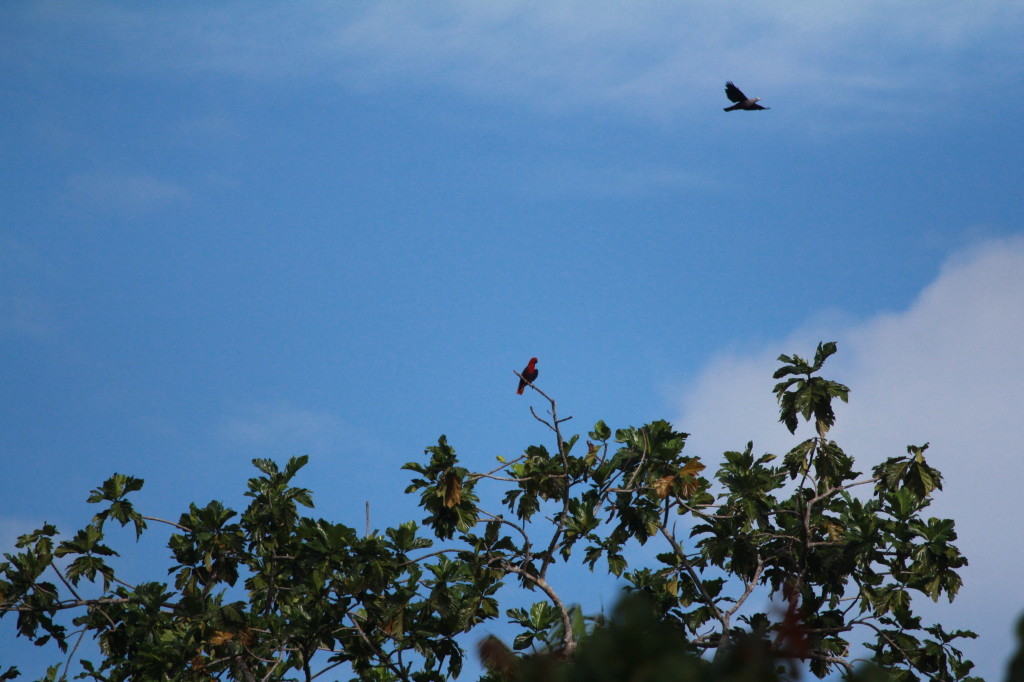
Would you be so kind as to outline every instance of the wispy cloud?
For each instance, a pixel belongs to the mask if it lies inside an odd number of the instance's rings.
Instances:
[[[49,336],[59,329],[60,322],[51,302],[39,292],[39,283],[51,281],[55,274],[53,266],[26,244],[12,236],[0,234],[0,271],[5,275],[0,292],[0,332],[39,338]]]
[[[72,205],[81,206],[118,213],[137,214],[144,213],[186,200],[188,196],[187,190],[181,186],[145,173],[100,173],[77,173],[67,179],[65,187],[65,200]]]
[[[237,139],[241,133],[233,116],[225,113],[212,113],[184,119],[180,121],[174,129],[174,134],[180,139],[187,143],[199,146],[206,144],[211,140]]]
[[[278,459],[292,455],[329,453],[338,449],[350,431],[337,417],[327,412],[300,408],[285,404],[249,406],[224,419],[218,428],[219,437],[231,446],[243,448],[259,456],[270,456]]]
[[[610,107],[656,117],[689,110],[731,78],[787,100],[791,107],[839,110],[855,102],[859,108],[927,108],[927,99],[1022,72],[1024,45],[1016,38],[1024,27],[1024,10],[1013,0],[906,2],[899,5],[876,0],[855,3],[786,1],[773,3],[696,1],[683,4],[645,1],[628,4],[572,1],[553,3],[533,1],[414,3],[387,0],[363,5],[320,2],[280,8],[239,3],[135,8],[116,3],[84,8],[72,2],[41,3],[34,17],[59,32],[100,32],[108,49],[83,55],[82,63],[105,69],[230,73],[249,78],[314,78],[380,91],[399,83],[434,87],[541,108]]]
[[[52,334],[58,329],[59,325],[51,305],[40,297],[26,293],[0,293],[0,331],[22,336],[37,337],[45,337]]]
[[[16,546],[17,539],[21,536],[43,527],[45,522],[41,520],[31,520],[14,517],[0,517],[0,556],[4,553],[12,553],[20,551]]]
[[[818,322],[793,333],[792,337],[764,348],[718,357],[685,392],[678,428],[693,432],[687,448],[710,459],[726,449],[739,449],[751,438],[757,451],[783,453],[796,442],[776,420],[778,411],[770,391],[778,353],[812,354],[817,340],[837,339],[840,349],[825,373],[851,387],[850,403],[839,407],[834,437],[864,470],[890,456],[905,455],[905,445],[929,442],[928,460],[943,472],[946,486],[931,509],[956,520],[961,547],[972,563],[963,573],[966,584],[954,606],[940,608],[948,622],[977,630],[983,637],[978,643],[966,645],[986,678],[1002,675],[1001,660],[1008,654],[1013,623],[1024,605],[1024,596],[1013,571],[1024,532],[1017,520],[1024,515],[1024,501],[1018,490],[1024,467],[1019,445],[1024,441],[1024,356],[1019,352],[1024,342],[1024,237],[988,241],[955,256],[907,310],[885,314],[856,323]]]
[[[840,109],[854,102],[870,108],[871,100],[898,101],[901,107],[927,106],[920,93],[942,94],[1012,68],[1012,60],[951,71],[950,64],[981,49],[1024,53],[1012,27],[1024,28],[1024,14],[1016,3],[994,0],[969,6],[954,2],[893,4],[879,1],[856,3],[755,2],[721,3],[705,0],[683,4],[643,2],[629,4],[570,2],[557,3],[527,2],[416,4],[382,1],[339,23],[334,35],[320,44],[344,58],[340,65],[348,76],[367,83],[389,76],[413,76],[489,97],[522,99],[547,107],[611,106],[657,117],[690,109],[729,77],[772,90],[795,106]],[[345,68],[352,59],[359,68]]]
[[[729,185],[729,181],[711,171],[705,172],[690,171],[679,168],[648,166],[635,167],[628,164],[617,166],[613,164],[603,165],[599,163],[589,166],[583,163],[558,165],[539,168],[535,173],[515,179],[524,195],[533,199],[543,198],[588,197],[629,197],[642,196],[667,190],[680,191],[719,190]]]

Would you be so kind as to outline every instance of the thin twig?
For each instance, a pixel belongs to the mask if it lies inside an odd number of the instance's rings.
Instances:
[[[542,577],[536,576],[506,561],[502,561],[502,568],[507,571],[521,576],[541,589],[548,597],[556,608],[560,611],[563,627],[563,649],[560,656],[568,659],[573,655],[576,646],[571,619],[567,609],[553,588]]]
[[[524,454],[511,461],[504,463],[488,472],[484,473],[473,474],[468,477],[467,481],[472,482],[481,478],[495,478],[498,480],[506,480],[518,482],[529,479],[506,479],[493,476],[495,473],[513,465],[526,458],[526,455]]]
[[[644,439],[644,447],[641,453],[641,460],[636,466],[631,477],[627,484],[628,487],[632,488],[635,480],[645,462],[649,446],[649,442],[647,433],[645,429],[641,429]]]
[[[369,638],[358,623],[357,616],[350,611],[346,611],[356,631],[365,644],[372,649],[382,661],[388,667],[398,676],[405,680],[409,679],[402,669],[393,662],[388,654],[374,644]]]
[[[523,377],[518,371],[514,371],[514,374],[522,380],[526,382],[527,386],[536,391],[546,399],[550,402],[555,402],[545,392],[536,386],[531,382]]]
[[[510,521],[502,516],[495,515],[478,508],[478,513],[487,517],[491,520],[497,521],[510,526],[519,532],[523,536],[525,544],[524,547],[524,552],[529,555],[529,549],[531,542],[524,528]]]
[[[241,668],[244,678],[248,682],[257,682],[255,677],[249,667],[245,659],[240,656],[238,657],[239,667]]]
[[[716,603],[707,591],[682,548],[677,541],[664,527],[659,525],[659,530],[669,542],[677,556],[680,558],[691,579],[699,589],[705,603],[713,612],[717,620],[722,623],[724,629],[727,633],[729,619],[718,607]]]
[[[906,663],[932,680],[938,680],[941,679],[913,665],[909,654],[901,647],[886,633],[872,623],[867,621],[860,621],[858,622],[874,630],[878,635],[886,640],[894,649],[898,650],[903,657]]]
[[[79,647],[86,633],[87,629],[83,628],[80,632],[77,640],[68,657],[64,667],[64,671],[61,677],[62,680],[66,680],[69,668],[74,655]]]
[[[544,579],[548,569],[554,559],[555,551],[559,540],[564,530],[565,524],[569,514],[569,505],[571,484],[568,480],[569,476],[569,465],[563,438],[559,427],[560,421],[557,417],[555,401],[551,399],[551,411],[553,420],[555,424],[555,431],[559,454],[562,461],[564,476],[567,480],[562,495],[562,510],[557,519],[556,527],[543,560],[539,578]]]
[[[737,514],[729,514],[725,515],[711,514],[707,513],[696,507],[694,507],[681,500],[678,500],[678,504],[694,514],[706,520],[725,520],[737,517]],[[712,505],[705,505],[711,508]]]
[[[745,591],[737,600],[733,607],[728,610],[725,615],[727,620],[731,618],[747,599],[758,585],[760,577],[763,571],[764,565],[763,558],[758,554],[757,566],[753,575],[747,584]]]
[[[274,663],[263,678],[262,682],[268,682],[274,672],[283,660],[285,651],[286,651],[288,642],[291,637],[290,635],[283,639],[280,647],[278,656]]]
[[[145,516],[141,516],[142,519],[152,521],[158,522],[173,526],[185,532],[190,533],[192,532],[190,528],[174,522],[167,520],[155,517]]]
[[[65,577],[62,572],[55,564],[51,563],[50,566],[58,576],[63,583],[75,598],[81,601],[82,599],[81,597],[70,583]]]
[[[467,477],[467,482],[474,482],[481,479],[488,479],[506,482],[519,483],[527,482],[535,479],[532,477],[526,477],[520,478],[495,476],[488,474],[478,473]]]
[[[532,405],[529,408],[531,413],[537,421],[539,421],[548,427],[550,430],[555,431],[555,426],[550,423],[538,415],[536,413]]]
[[[447,553],[455,553],[464,551],[452,548],[447,549],[442,549],[414,559],[410,559],[398,565],[400,568],[412,564],[422,561],[431,557],[441,555]]]
[[[50,604],[41,607],[21,606],[5,606],[0,612],[23,612],[32,613],[65,610],[73,608],[95,606],[99,604],[123,604],[132,603],[139,600],[124,598],[99,598],[95,599],[69,600]]]
[[[812,651],[807,654],[807,658],[823,661],[829,663],[833,663],[841,665],[845,670],[847,675],[852,674],[854,669],[851,663],[840,657],[837,657],[828,653],[821,653]]]

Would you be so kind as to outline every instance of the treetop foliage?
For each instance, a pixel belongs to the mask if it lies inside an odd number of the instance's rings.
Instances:
[[[684,452],[688,435],[664,421],[614,430],[601,420],[584,436],[565,436],[555,401],[537,386],[529,385],[548,405],[543,414],[530,410],[552,439],[478,473],[464,466],[444,436],[425,450],[426,458],[406,464],[423,519],[370,533],[307,515],[314,507],[312,491],[293,484],[308,458],[252,461],[259,473],[248,481],[248,506],[240,513],[216,501],[190,506],[175,522],[147,516],[134,503],[144,481],[116,473],[88,496],[99,509],[87,526],[63,540],[50,523],[22,537],[0,565],[0,617],[15,617],[17,635],[41,645],[52,643],[62,652],[44,679],[141,680],[291,680],[336,679],[432,681],[453,679],[463,671],[466,641],[477,642],[488,680],[781,680],[807,671],[820,678],[835,672],[852,679],[973,680],[957,641],[975,634],[925,622],[912,611],[912,593],[952,600],[962,585],[958,570],[968,563],[955,546],[954,521],[924,516],[943,478],[925,459],[927,444],[910,447],[863,474],[854,470],[854,459],[827,435],[836,421],[833,400],[848,400],[849,388],[819,375],[836,344],[819,344],[812,361],[782,354],[775,376],[781,423],[793,434],[801,420],[811,423],[815,433],[780,456],[756,453],[752,442],[714,462]],[[166,577],[129,585],[115,572],[119,553],[105,544],[107,523],[133,527],[137,538],[166,527],[170,562]],[[555,565],[577,566],[625,584],[627,596],[609,615],[564,601],[565,587],[551,576]],[[510,643],[481,634],[481,625],[503,619],[517,630]],[[499,599],[513,589],[537,595],[528,608],[502,608]],[[99,642],[99,660],[75,657],[84,638]],[[15,679],[18,670],[9,667],[0,679]]]

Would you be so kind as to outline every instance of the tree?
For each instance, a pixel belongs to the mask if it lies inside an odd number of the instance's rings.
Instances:
[[[300,514],[313,506],[311,492],[292,484],[307,458],[292,458],[283,468],[268,460],[253,461],[260,474],[248,481],[249,506],[240,514],[215,501],[190,508],[175,522],[145,516],[130,499],[144,482],[116,473],[88,497],[101,509],[85,528],[61,542],[51,524],[18,539],[19,550],[0,564],[0,617],[16,616],[18,634],[42,645],[52,639],[65,655],[46,679],[65,678],[84,636],[100,641],[102,661],[80,661],[81,677],[98,680],[323,679],[343,674],[370,680],[444,680],[459,675],[466,655],[457,638],[502,615],[497,591],[508,584],[539,595],[531,607],[505,609],[505,617],[519,629],[510,647],[490,636],[479,647],[490,679],[603,679],[621,679],[629,668],[630,679],[781,679],[806,665],[815,676],[856,674],[856,646],[892,680],[968,680],[972,665],[955,646],[973,633],[924,624],[912,611],[911,593],[952,600],[962,583],[956,571],[967,562],[955,547],[954,521],[922,516],[942,478],[925,460],[926,443],[878,465],[865,478],[853,470],[853,459],[827,436],[835,421],[833,399],[848,399],[849,388],[818,375],[836,345],[820,343],[812,361],[785,354],[775,375],[781,422],[793,433],[804,419],[815,431],[783,456],[755,455],[753,444],[725,454],[713,478],[704,477],[705,463],[683,453],[687,436],[663,421],[613,431],[599,420],[584,442],[564,435],[555,400],[531,385],[550,405],[545,415],[530,412],[552,435],[553,451],[539,444],[483,473],[466,470],[444,436],[426,450],[427,460],[404,465],[415,475],[406,493],[418,493],[425,519],[361,536],[355,529]],[[116,552],[104,543],[107,523],[132,524],[138,537],[154,524],[169,526],[172,581],[128,585],[115,575]],[[589,614],[562,599],[550,569],[566,562],[624,581],[631,596],[612,615]],[[629,566],[625,555],[636,546],[649,546],[652,564]]]

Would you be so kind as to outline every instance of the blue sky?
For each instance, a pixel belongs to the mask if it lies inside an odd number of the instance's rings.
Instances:
[[[1011,1],[773,3],[326,3],[4,3],[0,8],[0,409],[6,484],[0,507],[2,543],[48,519],[67,531],[87,522],[87,492],[115,470],[147,479],[143,498],[153,515],[174,517],[191,502],[219,498],[239,506],[251,458],[311,454],[307,477],[323,516],[359,526],[368,498],[378,527],[416,517],[399,467],[444,433],[474,468],[546,438],[515,391],[513,371],[538,355],[541,383],[582,431],[601,418],[616,427],[669,417],[706,460],[753,439],[760,450],[784,449],[791,442],[775,418],[770,376],[779,352],[811,353],[820,338],[840,342],[833,373],[853,389],[836,435],[864,467],[924,440],[948,484],[935,509],[957,519],[970,565],[962,598],[933,612],[983,633],[968,649],[984,677],[1000,679],[1024,593],[1014,574],[1022,508],[1017,488],[1023,427],[1024,175],[1020,170],[1024,7]],[[764,101],[771,111],[722,113],[726,79]],[[33,652],[18,648],[19,664],[30,674]]]

